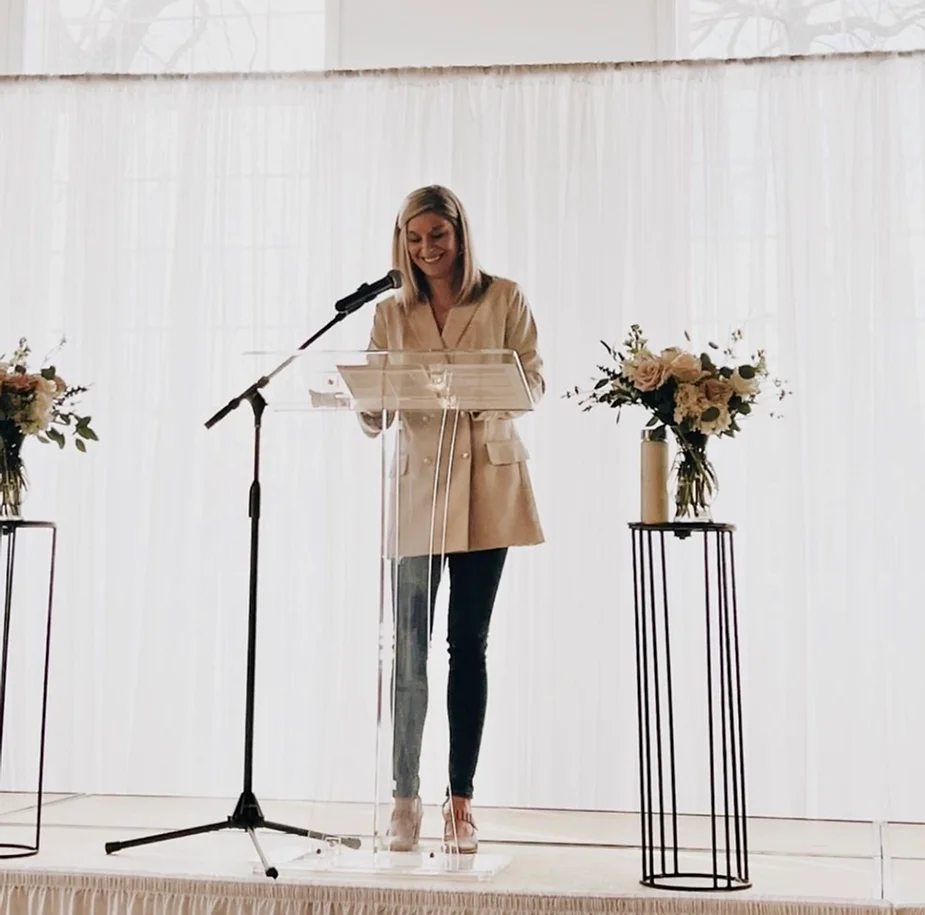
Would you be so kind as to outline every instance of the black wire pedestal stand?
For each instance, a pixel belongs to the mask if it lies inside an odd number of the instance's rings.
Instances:
[[[36,817],[34,842],[0,842],[0,860],[28,857],[38,854],[40,848],[45,761],[45,745],[48,703],[52,619],[57,541],[57,527],[54,522],[36,521],[0,517],[0,553],[5,552],[5,567],[2,634],[0,641],[0,762],[2,762],[10,683],[10,649],[13,638],[13,602],[18,538],[28,531],[50,532],[50,548],[47,593],[45,600],[44,652],[39,728],[39,745],[36,802]],[[12,707],[21,706],[22,698],[17,698]]]
[[[732,891],[750,888],[748,857],[738,618],[734,556],[734,526],[721,524],[650,524],[631,523],[635,616],[642,864],[641,884],[652,888],[679,891]],[[675,732],[675,701],[672,665],[666,537],[687,539],[696,533],[702,542],[706,671],[706,703],[709,779],[710,871],[701,871],[681,866]],[[685,683],[685,690],[696,688]]]

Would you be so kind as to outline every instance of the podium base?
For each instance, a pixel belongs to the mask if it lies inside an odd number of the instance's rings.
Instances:
[[[490,881],[512,862],[509,856],[490,854],[449,854],[441,851],[441,844],[435,841],[433,851],[425,848],[417,852],[406,853],[386,852],[356,852],[345,849],[333,841],[325,848],[306,854],[304,849],[294,848],[282,851],[275,856],[280,876],[294,878],[325,875],[345,877],[371,876],[386,877],[390,875],[403,878],[443,878],[480,882]],[[262,865],[255,861],[255,873],[260,873]]]

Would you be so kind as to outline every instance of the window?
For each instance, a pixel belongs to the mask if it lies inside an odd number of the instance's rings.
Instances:
[[[925,48],[925,0],[752,0],[679,0],[679,51],[682,56],[700,58],[726,58],[798,54],[812,54],[876,50],[904,50]]]
[[[23,71],[29,73],[159,73],[296,71],[324,69],[325,0],[21,0],[25,5]]]

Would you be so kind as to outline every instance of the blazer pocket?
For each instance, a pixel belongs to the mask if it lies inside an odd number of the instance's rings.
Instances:
[[[528,460],[529,454],[522,442],[518,440],[488,441],[486,446],[490,463],[494,465],[506,465],[518,463]]]

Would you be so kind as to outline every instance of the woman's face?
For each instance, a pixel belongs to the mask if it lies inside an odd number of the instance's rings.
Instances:
[[[414,265],[430,280],[448,279],[452,277],[458,254],[458,242],[453,224],[445,218],[433,212],[426,212],[417,215],[408,222],[406,230],[409,257]]]

